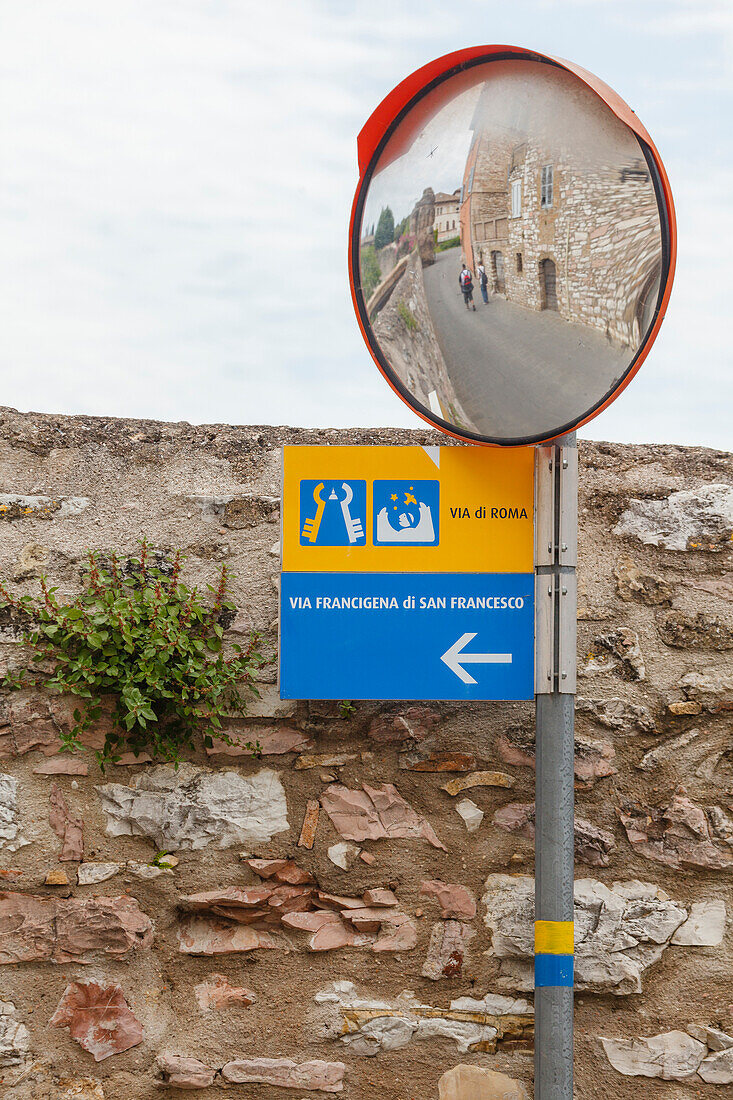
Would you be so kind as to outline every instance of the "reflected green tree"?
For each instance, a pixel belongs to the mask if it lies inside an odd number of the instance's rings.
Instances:
[[[378,221],[375,236],[374,244],[377,251],[394,241],[395,229],[394,214],[388,205],[382,209]]]

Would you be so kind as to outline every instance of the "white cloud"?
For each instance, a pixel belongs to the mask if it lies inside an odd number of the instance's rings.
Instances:
[[[0,143],[4,153],[0,179],[0,317],[4,402],[23,408],[210,421],[391,424],[419,423],[380,379],[356,328],[347,281],[347,227],[357,175],[356,135],[371,111],[396,82],[430,58],[476,41],[512,41],[577,58],[628,95],[652,130],[657,124],[680,205],[681,248],[678,284],[659,344],[625,398],[588,431],[620,438],[651,431],[658,437],[729,442],[727,419],[707,393],[726,384],[728,360],[722,226],[728,210],[730,150],[707,144],[704,174],[689,153],[695,113],[710,112],[707,91],[725,81],[726,4],[674,2],[550,4],[518,0],[508,10],[489,2],[447,6],[435,0],[377,0],[369,5],[322,0],[109,0],[26,0],[0,9]],[[693,81],[681,115],[673,87],[659,91],[659,82],[680,71],[674,51],[688,60],[680,78]],[[636,402],[652,405],[640,419]],[[634,18],[635,34],[622,22]]]

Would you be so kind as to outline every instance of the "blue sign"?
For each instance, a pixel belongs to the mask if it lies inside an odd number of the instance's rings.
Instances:
[[[528,700],[534,696],[534,583],[533,574],[359,573],[283,573],[281,577],[280,692],[282,699]],[[422,498],[429,508],[433,498]]]
[[[300,545],[335,546],[364,545],[366,540],[365,534],[366,522],[366,480],[355,480],[345,481],[306,479],[300,481]]]
[[[439,542],[439,480],[397,480],[375,480],[373,484],[373,515],[374,519],[373,538],[375,546],[384,545],[438,546]]]

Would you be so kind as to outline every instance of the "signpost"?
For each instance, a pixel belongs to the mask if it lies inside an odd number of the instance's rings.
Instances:
[[[534,692],[534,584],[533,511],[534,452],[530,447],[507,452],[446,447],[285,447],[284,478],[280,639],[280,685],[282,698],[365,699],[531,699]]]
[[[676,252],[675,216],[669,181],[651,138],[633,111],[598,77],[568,62],[512,46],[483,46],[441,57],[404,79],[379,105],[358,136],[359,177],[350,230],[350,278],[355,311],[367,346],[387,382],[418,416],[443,432],[480,448],[286,448],[284,473],[280,691],[284,698],[536,699],[535,982],[535,1100],[573,1100],[574,697],[576,688],[577,429],[606,408],[632,380],[658,334],[671,292]]]
[[[537,448],[536,581],[537,602],[536,635],[535,914],[535,1035],[542,1040],[535,1043],[535,1095],[542,1100],[571,1100],[573,1092],[574,824],[574,709],[577,655],[577,583],[578,457],[575,433],[550,446]]]

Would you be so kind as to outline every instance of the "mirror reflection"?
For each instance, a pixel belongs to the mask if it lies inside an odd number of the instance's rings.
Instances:
[[[414,105],[391,136],[366,185],[359,234],[359,272],[371,340],[416,403],[456,428],[493,441],[532,441],[548,437],[581,418],[616,388],[643,342],[656,312],[662,274],[662,234],[657,199],[643,151],[634,134],[576,77],[552,65],[526,61],[491,61],[449,78]]]

